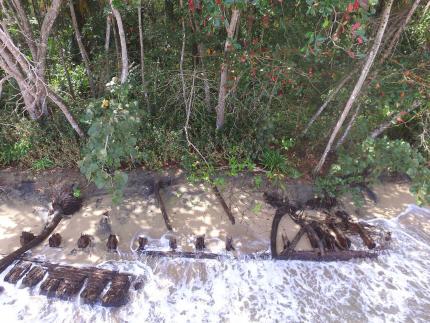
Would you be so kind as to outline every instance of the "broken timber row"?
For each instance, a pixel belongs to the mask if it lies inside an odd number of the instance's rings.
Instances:
[[[15,284],[22,279],[21,285],[25,287],[33,288],[40,283],[40,293],[50,297],[54,297],[62,299],[69,300],[79,294],[82,301],[86,304],[94,304],[98,303],[104,306],[111,307],[115,307],[127,304],[129,291],[132,281],[135,281],[135,288],[140,287],[141,282],[130,274],[93,267],[79,268],[70,266],[51,264],[51,263],[28,259],[29,260],[18,260],[12,267],[6,275],[4,279],[7,283]]]

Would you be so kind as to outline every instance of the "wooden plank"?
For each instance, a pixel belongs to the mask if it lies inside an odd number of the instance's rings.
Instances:
[[[110,307],[115,307],[123,305],[127,303],[128,299],[128,292],[131,284],[128,275],[117,274],[112,280],[111,285],[107,292],[103,295],[101,301],[103,306]]]
[[[62,280],[58,278],[54,278],[49,275],[42,283],[40,289],[40,293],[44,295],[50,296],[54,296],[57,289],[61,281]]]
[[[95,273],[90,276],[84,289],[81,293],[80,296],[84,303],[89,304],[93,304],[97,302],[99,298],[100,295],[108,283],[109,279],[106,275],[102,275]]]
[[[374,252],[362,251],[349,250],[347,251],[329,251],[322,255],[318,252],[308,251],[297,251],[292,253],[279,255],[274,259],[279,260],[290,260],[313,261],[324,261],[328,262],[335,261],[348,261],[354,259],[363,259],[368,258],[373,259],[378,257],[378,254]]]
[[[218,200],[222,206],[230,221],[234,226],[235,223],[235,219],[230,209],[226,203],[224,199],[217,186],[216,185],[212,185],[212,189],[216,196]]]
[[[42,280],[46,273],[46,270],[40,266],[33,266],[31,269],[24,278],[22,282],[23,285],[27,287],[32,287],[36,285]]]
[[[64,278],[60,283],[56,292],[55,296],[60,298],[63,299],[69,299],[73,296],[74,296],[79,292],[83,285],[86,278],[86,276],[84,275],[78,275],[72,278]]]
[[[31,267],[31,263],[27,262],[19,261],[19,262],[15,264],[5,277],[4,280],[5,281],[12,284],[16,284],[27,272]]]
[[[169,231],[172,231],[173,230],[170,222],[166,208],[161,196],[160,191],[160,181],[157,180],[155,183],[154,188],[154,192],[164,220],[166,227]]]
[[[300,229],[293,239],[289,245],[285,250],[281,252],[281,256],[282,254],[286,254],[296,251],[293,249],[295,249],[298,243],[306,231],[302,225],[300,228]]]
[[[322,242],[319,238],[317,234],[310,224],[304,224],[304,227],[306,231],[310,242],[313,248],[317,250],[318,249],[320,254],[322,255],[326,254],[325,253],[324,247]]]

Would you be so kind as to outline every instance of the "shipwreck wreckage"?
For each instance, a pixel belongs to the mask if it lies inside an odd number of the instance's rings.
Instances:
[[[355,220],[339,206],[336,200],[331,198],[314,198],[299,206],[292,205],[276,193],[265,193],[265,200],[276,209],[272,224],[270,239],[270,252],[242,255],[240,259],[324,261],[343,261],[366,258],[376,258],[381,250],[385,249],[391,238],[390,232]],[[71,299],[78,295],[84,304],[98,304],[109,307],[117,307],[127,303],[130,288],[139,289],[144,285],[144,279],[133,274],[93,267],[75,267],[42,261],[25,255],[27,251],[38,245],[49,237],[49,246],[58,247],[61,243],[61,236],[57,233],[52,234],[64,215],[69,215],[78,211],[82,205],[82,199],[73,195],[73,185],[60,188],[53,198],[51,212],[53,216],[51,222],[36,236],[28,232],[22,232],[20,239],[21,247],[0,260],[0,273],[8,269],[4,278],[5,282],[39,290],[41,294],[62,299]],[[232,237],[226,237],[226,254],[206,253],[204,236],[197,236],[195,240],[195,252],[176,251],[177,245],[176,238],[170,237],[170,251],[146,250],[148,239],[140,235],[137,240],[138,246],[135,253],[148,257],[160,257],[206,259],[225,259],[240,258],[234,255],[234,242]],[[162,183],[154,181],[154,193],[161,211],[167,230],[173,231],[160,191],[163,187]],[[233,226],[236,220],[218,188],[213,184],[212,189],[214,193]],[[282,230],[284,220],[289,225],[295,225],[297,230],[294,236],[288,237]],[[117,237],[111,233],[107,241],[107,250],[115,251],[118,243]],[[81,235],[78,241],[78,248],[86,248],[91,242],[90,235]],[[298,247],[302,239],[307,239],[312,250],[302,250]]]

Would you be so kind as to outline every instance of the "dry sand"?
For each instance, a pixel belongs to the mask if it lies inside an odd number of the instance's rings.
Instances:
[[[162,197],[165,202],[173,228],[173,233],[167,230],[153,194],[148,195],[136,194],[129,194],[120,206],[112,206],[109,195],[101,194],[87,198],[81,211],[63,220],[55,230],[62,235],[63,240],[61,248],[50,248],[47,242],[31,251],[33,256],[41,256],[52,262],[62,262],[74,264],[98,264],[107,260],[132,257],[132,250],[137,247],[136,240],[140,234],[150,239],[148,249],[168,250],[168,236],[173,235],[177,238],[179,250],[188,251],[194,250],[195,235],[205,235],[207,251],[224,254],[226,236],[232,236],[237,253],[267,252],[270,248],[270,230],[275,209],[263,201],[263,189],[257,189],[247,182],[232,182],[221,190],[236,219],[236,224],[232,225],[209,186],[201,184],[184,183],[170,186],[162,191]],[[41,231],[47,220],[47,200],[38,199],[37,195],[15,196],[11,194],[0,194],[0,254],[7,254],[19,246],[19,237],[22,230],[30,230],[36,234]],[[395,216],[405,209],[408,204],[416,202],[409,192],[407,183],[397,184],[378,185],[374,189],[379,199],[377,204],[368,200],[363,208],[356,209],[348,199],[344,200],[346,207],[360,218],[389,217]],[[111,229],[119,238],[118,253],[106,252],[106,243],[109,232],[101,229],[100,222],[103,212],[108,212]],[[291,240],[300,228],[290,218],[284,217],[280,226],[281,232]],[[87,250],[78,250],[76,243],[82,233],[93,235],[92,246]],[[310,249],[309,241],[304,236],[298,244],[298,249],[305,250]]]

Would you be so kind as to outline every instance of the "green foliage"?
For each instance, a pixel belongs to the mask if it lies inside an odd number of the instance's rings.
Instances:
[[[287,166],[286,162],[283,155],[277,150],[270,149],[266,149],[263,153],[261,162],[265,169],[266,169],[273,173],[274,172],[279,172],[283,173],[286,172]]]
[[[45,170],[54,166],[54,162],[49,159],[50,158],[44,157],[34,162],[31,168],[36,171]]]
[[[140,121],[139,108],[136,100],[131,99],[130,94],[131,87],[128,85],[119,86],[114,78],[108,85],[109,89],[109,93],[107,97],[102,100],[97,100],[89,105],[86,112],[85,121],[89,126],[88,133],[88,140],[83,150],[83,158],[79,163],[80,170],[85,175],[87,179],[94,182],[98,188],[106,188],[112,192],[113,196],[113,202],[118,203],[122,198],[122,191],[126,184],[127,180],[127,175],[121,169],[123,165],[134,161],[137,155],[137,137]]]
[[[31,147],[30,141],[26,138],[21,138],[20,140],[13,144],[7,144],[5,145],[3,144],[0,151],[0,164],[4,164],[7,165],[20,160],[27,155]]]
[[[80,198],[82,193],[81,192],[80,188],[79,187],[75,187],[73,190],[73,196],[77,198]]]
[[[406,174],[411,178],[412,182],[411,190],[416,196],[418,203],[430,203],[430,170],[426,164],[426,160],[417,150],[412,148],[410,144],[401,140],[390,140],[385,137],[381,139],[367,139],[352,152],[340,151],[337,162],[331,166],[330,172],[327,176],[318,178],[316,182],[318,188],[320,192],[333,196],[341,195],[350,192],[355,196],[359,196],[359,189],[356,185],[365,184],[373,184],[378,182],[380,175],[384,173],[392,174],[401,173]]]

